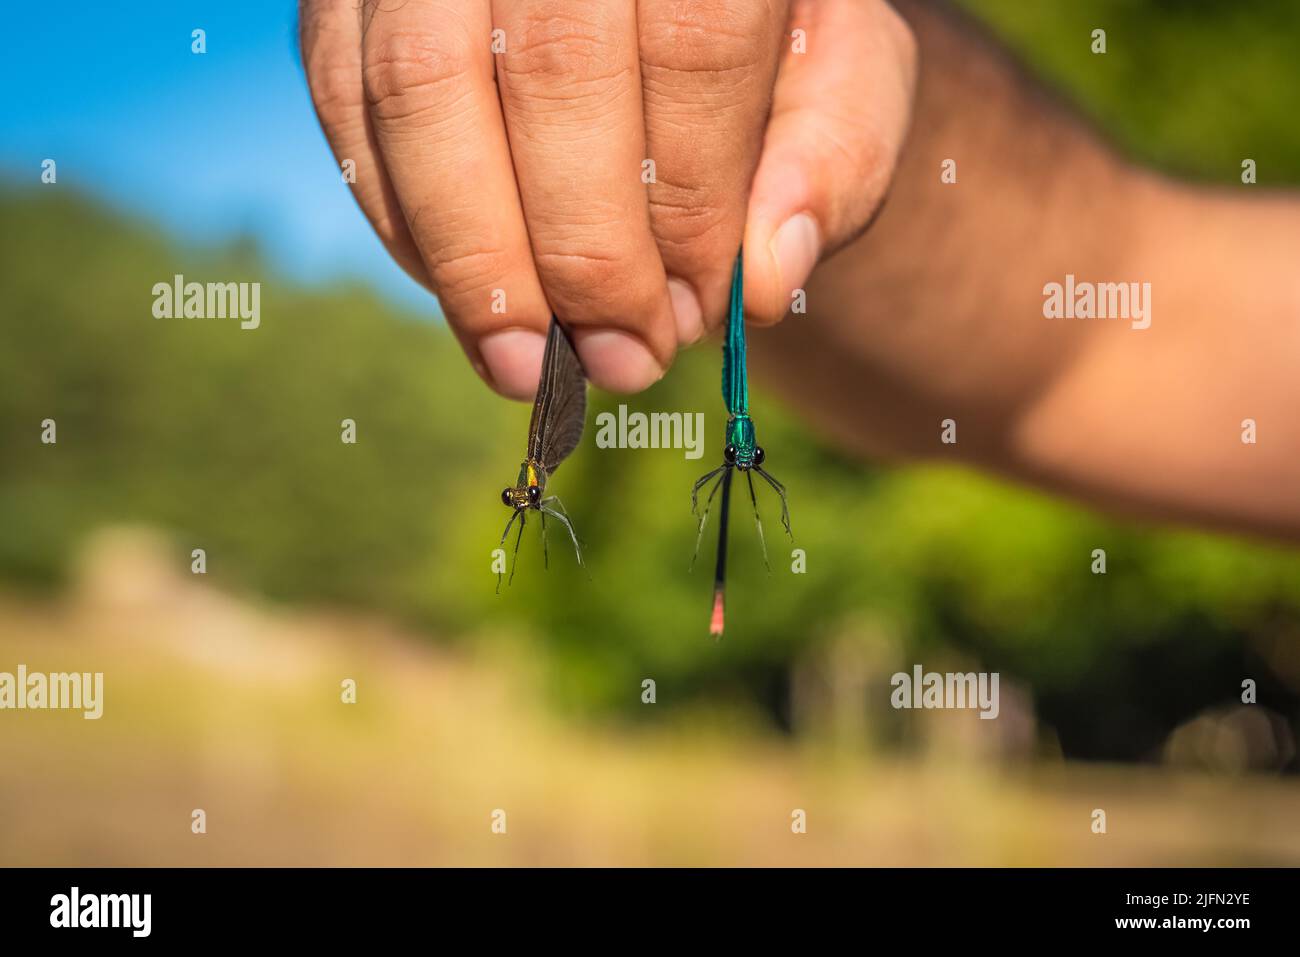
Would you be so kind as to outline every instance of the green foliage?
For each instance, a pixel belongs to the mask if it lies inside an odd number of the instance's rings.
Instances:
[[[302,290],[268,276],[256,256],[246,251],[175,250],[150,231],[67,194],[59,191],[2,194],[5,229],[0,258],[7,303],[0,360],[0,449],[0,562],[9,575],[38,582],[53,580],[77,540],[96,522],[146,520],[175,529],[178,546],[203,545],[215,575],[281,598],[322,597],[392,607],[416,606],[414,577],[453,510],[442,501],[463,472],[488,454],[481,434],[499,432],[509,410],[481,398],[474,417],[456,414],[472,378],[440,329],[397,319],[362,289]],[[263,282],[261,328],[242,331],[235,320],[154,319],[152,287],[176,274]],[[39,422],[48,417],[58,422],[58,445],[39,444]],[[354,446],[339,441],[344,417],[358,420],[360,441]]]
[[[1300,53],[1300,4],[1262,0],[961,0],[961,5],[989,24],[1035,74],[1066,93],[1129,155],[1173,172],[1238,186],[1243,158],[1256,159],[1261,184],[1281,185],[1300,182],[1300,124],[1295,123],[1295,72]],[[1092,31],[1106,30],[1106,54],[1092,53]]]
[[[551,529],[550,571],[544,572],[535,521],[527,528],[514,584],[496,595],[490,559],[508,515],[498,498],[523,456],[529,409],[497,400],[475,378],[446,330],[402,315],[361,288],[300,289],[268,272],[252,249],[180,249],[153,230],[58,188],[0,193],[0,282],[6,298],[0,333],[0,576],[33,585],[57,583],[81,537],[101,522],[149,522],[172,530],[179,564],[202,545],[214,579],[275,598],[373,607],[464,640],[519,635],[542,655],[558,706],[641,717],[640,680],[657,679],[660,707],[721,700],[784,720],[784,688],[793,664],[869,621],[899,643],[911,661],[956,650],[1030,686],[1057,727],[1085,753],[1138,753],[1194,708],[1233,697],[1248,644],[1300,610],[1300,561],[1292,552],[1204,535],[1125,526],[967,472],[927,467],[884,471],[847,461],[815,441],[760,389],[751,402],[772,471],[789,486],[797,545],[807,550],[808,574],[793,576],[774,498],[762,496],[773,570],[764,572],[745,493],[735,488],[728,635],[718,644],[707,637],[714,530],[706,531],[699,569],[687,572],[695,534],[688,489],[721,455],[720,350],[713,344],[689,352],[661,384],[628,402],[632,410],[707,412],[705,458],[688,462],[680,450],[598,450],[593,416],[618,404],[596,395],[584,443],[552,480],[584,540],[592,577],[579,572],[559,529]],[[1280,52],[1300,16],[1282,4],[1266,6],[1278,30],[1245,30],[1241,5],[982,3],[976,6],[1140,155],[1235,183],[1241,155],[1259,159],[1262,177],[1300,177],[1300,129],[1281,111],[1290,63]],[[154,319],[151,288],[173,276],[263,282],[261,329],[244,331],[232,320]],[[1109,724],[1092,709],[1122,689],[1136,713]],[[1110,51],[1103,59],[1087,52],[1093,23],[1108,28]],[[39,443],[41,419],[58,420],[58,445]],[[1091,575],[1092,549],[1107,549],[1109,574]],[[340,442],[341,419],[357,420],[357,444]]]

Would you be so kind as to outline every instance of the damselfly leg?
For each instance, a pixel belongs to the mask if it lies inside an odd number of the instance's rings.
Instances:
[[[751,470],[757,472],[777,493],[781,499],[782,509],[781,521],[787,534],[793,542],[793,540],[785,486],[770,474],[760,467],[756,467]]]
[[[729,472],[729,466],[722,466],[707,474],[698,481],[692,491],[692,512],[699,515],[697,538],[690,568],[692,570],[697,559],[703,533],[714,497]],[[699,513],[697,506],[697,497],[699,489],[714,476],[719,476],[708,495],[703,513]]]
[[[752,468],[746,475],[752,505],[765,566],[770,574],[771,569],[766,548],[765,538],[762,524],[757,504],[755,491],[752,479]]]
[[[697,480],[692,489],[692,514],[698,514],[698,494],[700,490],[708,481],[728,467],[729,466],[723,465],[711,471]]]
[[[515,568],[517,564],[517,557],[526,520],[525,510],[519,510],[520,522],[514,550],[511,561],[510,574],[508,584],[512,585]]]
[[[575,550],[575,554],[579,565],[585,569],[585,564],[583,558],[580,544],[573,526],[561,501],[558,496],[552,496],[543,500],[540,504],[540,510],[544,516],[549,515],[564,525],[568,532]],[[543,516],[543,529],[545,520]]]
[[[515,521],[517,518],[521,520],[520,532],[522,535],[522,510],[516,509],[512,513],[503,533],[499,544],[503,546]],[[497,593],[499,593],[502,575],[498,571]],[[513,562],[512,560],[511,571],[511,583],[513,578]],[[516,555],[518,548],[518,539],[516,545]]]

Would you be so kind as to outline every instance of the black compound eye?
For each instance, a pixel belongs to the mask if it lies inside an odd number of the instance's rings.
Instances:
[[[735,464],[737,455],[737,451],[734,445],[728,444],[724,449],[724,461],[728,464]]]
[[[502,491],[501,499],[506,506],[510,506],[513,504],[512,499],[512,489],[507,487]]]
[[[528,498],[530,503],[535,504],[540,500],[541,490],[538,486],[530,486],[528,489]]]
[[[760,465],[765,461],[765,452],[763,448],[756,445],[753,457],[753,464]]]

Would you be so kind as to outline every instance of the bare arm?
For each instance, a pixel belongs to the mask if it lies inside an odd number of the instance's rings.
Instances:
[[[754,337],[755,360],[767,377],[826,432],[866,454],[918,458],[953,458],[1135,514],[1300,538],[1300,420],[1295,383],[1300,370],[1300,201],[1250,185],[1214,190],[1184,187],[1128,165],[961,19],[931,4],[905,0],[895,4],[917,35],[921,63],[914,119],[887,202],[868,232],[819,267],[807,285],[808,311]],[[1150,283],[1150,326],[1143,329],[1124,319],[1045,318],[1044,287],[1069,275],[1084,283]],[[940,442],[943,419],[957,421],[957,444]],[[957,183],[944,184],[939,174],[946,159],[956,160]],[[1258,423],[1257,443],[1242,442],[1245,419]]]

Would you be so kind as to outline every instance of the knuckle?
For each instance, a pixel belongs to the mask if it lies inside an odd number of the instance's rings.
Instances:
[[[330,123],[358,105],[361,99],[360,81],[355,71],[355,64],[347,65],[322,61],[323,57],[309,57],[306,70],[311,98],[323,122]]]
[[[468,240],[461,242],[445,243],[427,257],[430,276],[440,296],[459,304],[464,304],[482,295],[484,309],[474,311],[486,313],[489,294],[493,289],[505,287],[505,277],[511,273],[511,257],[503,251]]]
[[[567,87],[606,83],[626,76],[630,68],[622,62],[613,33],[598,23],[569,14],[531,14],[523,17],[511,32],[519,41],[508,46],[500,61],[500,67],[507,80],[528,88],[531,84],[563,81]]]
[[[850,137],[830,136],[829,148],[834,151],[830,161],[851,171],[851,181],[866,186],[876,184],[882,177],[887,176],[892,164],[891,154],[878,130],[863,130]]]
[[[537,265],[548,290],[553,288],[569,299],[589,294],[596,298],[609,298],[624,271],[622,262],[617,258],[593,251],[553,251],[537,253]]]
[[[657,290],[645,272],[629,266],[627,259],[593,251],[540,252],[536,258],[538,270],[548,294],[566,306],[575,321],[607,321],[621,326],[646,315],[653,310],[657,301]]]
[[[470,75],[474,58],[467,39],[457,31],[431,30],[418,33],[394,32],[384,36],[367,49],[362,72],[363,88],[367,104],[382,118],[399,118],[408,115],[427,103],[427,94],[437,95],[444,90],[458,90],[451,96],[458,96]],[[409,93],[419,93],[420,104],[404,99]]]
[[[327,115],[335,115],[357,104],[362,96],[358,64],[359,50],[347,48],[348,41],[332,23],[323,2],[312,3],[303,0],[300,10],[300,50],[312,100],[322,118]]]
[[[300,0],[298,7],[298,31],[300,48],[307,54],[315,48],[323,33],[327,32],[331,9],[327,0]]]
[[[737,238],[741,230],[740,224],[733,221],[731,204],[718,197],[701,197],[699,190],[670,188],[653,192],[650,197],[650,211],[652,231],[662,248],[688,257],[706,262],[712,260],[728,242],[728,236],[733,232]]]
[[[771,14],[766,4],[736,3],[723,0],[702,0],[689,4],[657,4],[643,15],[640,27],[642,66],[672,73],[740,74],[743,79],[759,67],[769,45],[764,42],[770,31]]]
[[[409,248],[413,249],[410,234],[404,221],[381,210],[370,216],[372,229],[385,247],[399,256],[396,250]],[[370,199],[369,195],[362,194],[357,197],[362,203],[364,209],[370,210],[378,204],[366,201]]]

